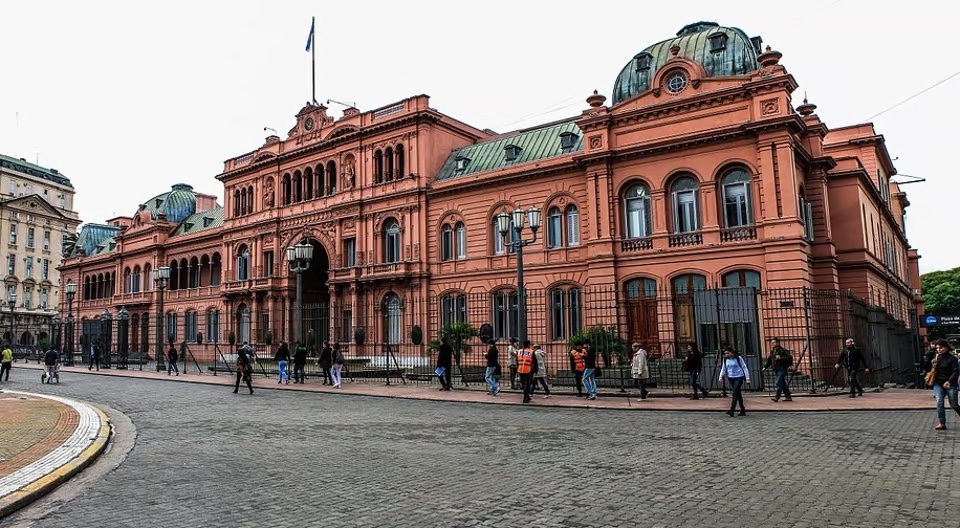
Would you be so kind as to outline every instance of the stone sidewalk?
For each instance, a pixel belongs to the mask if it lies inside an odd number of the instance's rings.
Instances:
[[[99,409],[68,399],[16,391],[3,390],[0,384],[0,519],[26,505],[55,488],[91,463],[106,447],[110,434],[109,420]]]
[[[439,391],[436,384],[402,382],[394,378],[388,386],[382,381],[367,380],[352,382],[345,377],[342,389],[334,389],[321,385],[319,380],[308,378],[306,384],[278,384],[274,377],[253,376],[254,391],[263,389],[345,394],[379,397],[486,404],[521,405],[521,393],[507,390],[494,397],[486,394],[482,384],[473,382],[469,388],[455,388],[451,391]],[[922,410],[934,408],[934,400],[929,390],[886,389],[879,392],[869,392],[863,397],[849,398],[846,393],[815,394],[796,393],[792,402],[772,402],[768,393],[745,393],[748,412],[807,412],[881,410]],[[623,394],[617,389],[602,389],[599,398],[593,401],[578,397],[568,392],[561,392],[548,399],[538,392],[534,397],[533,406],[622,410],[685,411],[699,412],[722,411],[729,407],[730,399],[721,397],[719,391],[712,392],[709,399],[691,400],[674,393],[652,391],[648,400],[640,401],[634,388]],[[109,369],[91,372],[84,367],[64,367],[61,372],[66,384],[71,376],[83,375],[118,376],[123,377],[230,386],[234,385],[235,377],[231,375],[194,372],[173,376],[146,368],[142,371]],[[14,375],[22,375],[31,370],[39,370],[37,365],[15,364]],[[246,387],[242,386],[239,396],[246,396]]]

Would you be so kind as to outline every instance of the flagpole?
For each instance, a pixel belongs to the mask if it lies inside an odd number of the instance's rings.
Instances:
[[[311,47],[311,52],[312,56],[311,60],[312,68],[312,102],[317,105],[316,94],[316,83],[315,60],[315,52],[316,48],[315,35],[315,17],[312,17],[311,36],[313,41]]]

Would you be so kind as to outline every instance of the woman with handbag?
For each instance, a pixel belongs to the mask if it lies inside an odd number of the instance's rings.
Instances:
[[[958,377],[960,377],[960,365],[957,358],[952,353],[948,340],[941,339],[936,342],[936,353],[928,355],[925,364],[926,375],[924,379],[927,386],[932,387],[934,397],[936,401],[938,422],[934,429],[941,430],[946,430],[946,422],[945,399],[949,401],[951,408],[960,416],[960,404],[958,404]]]

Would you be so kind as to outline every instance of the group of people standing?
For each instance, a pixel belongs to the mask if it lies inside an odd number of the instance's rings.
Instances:
[[[287,342],[281,342],[274,356],[278,369],[277,384],[289,384],[291,378],[288,368],[292,360],[293,368],[293,379],[295,384],[305,384],[305,369],[309,354],[308,347],[303,343],[298,341],[295,345],[292,356]],[[329,342],[324,342],[317,361],[323,376],[323,384],[339,389],[342,382],[342,372],[345,366],[345,359],[339,344],[332,348]],[[234,393],[238,393],[242,381],[246,384],[250,394],[253,394],[252,383],[252,376],[254,365],[257,361],[256,355],[252,346],[246,341],[237,349],[236,380]]]

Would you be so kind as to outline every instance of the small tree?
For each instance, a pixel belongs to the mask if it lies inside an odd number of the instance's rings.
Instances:
[[[433,353],[438,351],[441,343],[440,337],[446,337],[448,342],[453,349],[455,363],[459,366],[461,359],[461,353],[469,353],[472,349],[472,345],[468,342],[471,338],[479,336],[479,332],[477,328],[470,324],[465,322],[456,322],[445,325],[436,339],[430,341],[427,348]]]
[[[626,365],[630,363],[625,340],[620,335],[617,328],[613,326],[606,327],[602,326],[593,326],[583,330],[582,332],[572,337],[568,343],[569,349],[575,344],[584,341],[588,341],[598,356],[602,356],[606,366],[610,366],[612,358],[617,358],[618,365]]]

